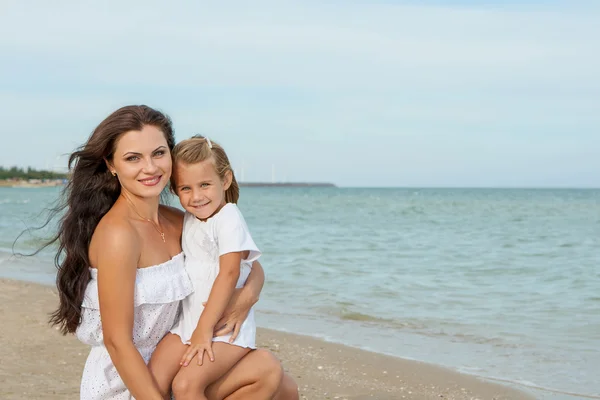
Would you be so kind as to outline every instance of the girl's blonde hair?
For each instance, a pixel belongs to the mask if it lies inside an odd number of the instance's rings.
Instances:
[[[239,196],[239,187],[232,169],[227,155],[224,150],[220,145],[201,135],[196,135],[191,138],[184,140],[176,145],[172,151],[173,165],[173,173],[171,176],[171,190],[176,193],[175,171],[177,163],[190,164],[196,164],[211,159],[213,160],[216,172],[223,182],[227,171],[230,171],[232,179],[229,187],[225,193],[225,198],[227,203],[237,203]]]

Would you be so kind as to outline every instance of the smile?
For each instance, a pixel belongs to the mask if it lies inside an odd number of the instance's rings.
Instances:
[[[148,178],[139,180],[139,182],[146,186],[153,186],[159,183],[162,177],[163,176],[156,176],[154,177]]]

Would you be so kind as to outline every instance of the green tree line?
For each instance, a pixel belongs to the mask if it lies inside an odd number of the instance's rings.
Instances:
[[[0,180],[15,179],[21,179],[25,180],[32,179],[62,179],[67,177],[67,174],[43,170],[38,170],[28,167],[26,169],[14,166],[9,168],[5,168],[0,165]]]

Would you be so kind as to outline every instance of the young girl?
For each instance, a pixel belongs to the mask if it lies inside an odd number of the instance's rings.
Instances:
[[[222,147],[201,136],[196,136],[178,144],[173,150],[174,170],[171,184],[185,211],[182,244],[185,255],[185,268],[194,285],[194,293],[183,300],[181,317],[171,332],[179,336],[182,342],[190,345],[180,361],[181,367],[173,382],[173,394],[177,400],[195,399],[206,399],[205,388],[223,375],[247,353],[255,347],[256,328],[252,308],[242,325],[235,328],[240,331],[234,341],[230,335],[213,338],[213,334],[219,327],[215,325],[220,319],[235,289],[243,286],[250,272],[251,265],[261,254],[251,237],[243,217],[236,205],[239,195],[239,189],[227,156]]]

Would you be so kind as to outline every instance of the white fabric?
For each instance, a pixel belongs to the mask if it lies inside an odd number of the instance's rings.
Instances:
[[[197,324],[204,307],[202,303],[207,301],[214,282],[219,272],[219,256],[233,252],[250,251],[247,259],[242,260],[240,267],[240,276],[235,287],[242,288],[250,273],[252,263],[260,257],[261,253],[253,241],[241,212],[235,204],[229,202],[217,213],[206,221],[201,221],[191,214],[186,212],[184,219],[182,245],[185,256],[185,268],[194,285],[194,293],[182,301],[182,314],[177,323],[171,332],[180,336],[183,343],[188,344]],[[256,329],[253,307],[242,325],[239,334],[233,344],[243,347],[256,348],[255,340]],[[213,338],[216,342],[228,342],[231,334]]]
[[[158,343],[172,327],[178,315],[181,300],[192,292],[193,286],[185,271],[183,252],[166,262],[155,266],[137,269],[135,284],[133,342],[147,364],[151,355]],[[97,277],[97,269],[90,269],[92,277],[86,289],[83,305],[81,322],[76,332],[78,339],[92,347],[85,365],[81,383],[80,396],[81,400],[128,400],[133,398],[120,377],[104,345],[99,308]]]

